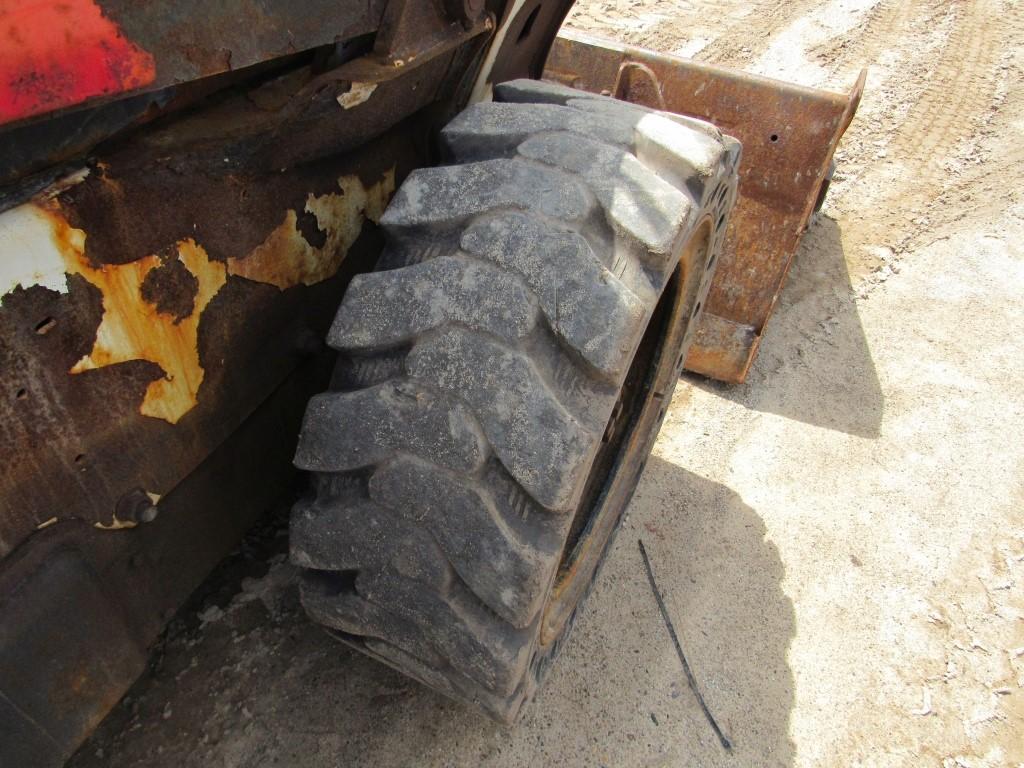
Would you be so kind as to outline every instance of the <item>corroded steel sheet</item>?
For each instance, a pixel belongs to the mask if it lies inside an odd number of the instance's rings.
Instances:
[[[401,176],[424,160],[408,147],[405,131],[392,130],[368,145],[364,153],[331,158],[283,174],[178,155],[141,159],[129,150],[109,156],[22,204],[0,214],[0,415],[0,558],[41,525],[73,517],[109,528],[132,525],[117,515],[120,501],[143,492],[161,498],[192,470],[276,388],[324,333],[351,270],[368,267],[380,244],[373,228]]]
[[[585,90],[612,95],[647,106],[708,120],[743,143],[739,195],[728,229],[724,249],[697,334],[686,362],[687,369],[724,381],[738,383],[744,381],[790,267],[795,252],[817,202],[838,142],[855,114],[864,87],[864,73],[848,95],[811,89],[563,31],[558,37],[547,62],[545,77]]]

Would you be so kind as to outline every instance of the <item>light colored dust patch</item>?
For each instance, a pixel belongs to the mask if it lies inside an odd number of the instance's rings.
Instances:
[[[288,210],[281,224],[273,230],[264,242],[244,257],[228,259],[228,274],[274,285],[282,290],[302,284],[311,285],[330,277],[337,271],[347,252],[360,233],[363,220],[368,219],[376,223],[380,218],[394,190],[395,182],[394,169],[390,169],[376,184],[366,189],[356,176],[341,177],[338,181],[340,192],[320,196],[308,195],[304,210],[314,215],[319,229],[326,234],[326,242],[322,248],[313,247],[297,228],[297,217],[294,210]]]
[[[684,55],[692,55],[722,34],[723,30],[742,22],[750,12],[749,5],[738,0],[704,0],[698,4],[693,0],[660,0],[656,3],[641,3],[634,0],[603,0],[599,2],[576,2],[566,22],[566,26],[616,41]]]
[[[211,260],[203,247],[190,238],[176,243],[177,260],[198,280],[191,314],[181,319],[162,313],[142,296],[142,286],[150,272],[164,263],[156,253],[126,264],[92,265],[85,254],[86,232],[69,225],[56,202],[47,195],[0,215],[0,286],[10,290],[38,285],[67,294],[67,275],[80,275],[102,293],[103,315],[91,350],[68,371],[74,374],[136,360],[154,362],[165,374],[148,385],[139,413],[175,424],[195,406],[204,374],[198,351],[198,331],[203,312],[231,275],[287,289],[299,285],[311,285],[333,276],[361,231],[363,220],[378,221],[394,189],[394,169],[390,170],[375,184],[366,189],[355,175],[338,178],[339,192],[308,198],[304,209],[314,215],[327,240],[322,248],[311,247],[297,228],[295,211],[287,211],[283,223],[247,256],[222,262]]]

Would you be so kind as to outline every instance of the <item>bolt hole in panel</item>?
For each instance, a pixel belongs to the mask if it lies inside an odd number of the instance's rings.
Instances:
[[[37,334],[44,335],[54,328],[56,325],[56,321],[51,317],[47,317],[37,324],[34,329]]]
[[[546,64],[544,78],[595,93],[615,93],[623,99],[658,109],[662,98],[668,111],[709,121],[743,143],[738,199],[728,223],[722,254],[686,364],[689,370],[730,383],[742,383],[756,354],[763,331],[787,276],[791,261],[826,180],[832,157],[860,102],[866,75],[864,71],[848,95],[812,89],[562,30],[556,40]],[[620,72],[643,72],[643,78],[620,78]]]

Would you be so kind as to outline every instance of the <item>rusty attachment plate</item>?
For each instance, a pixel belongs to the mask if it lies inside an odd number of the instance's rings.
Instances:
[[[812,89],[728,69],[711,66],[563,30],[558,37],[546,64],[545,78],[591,92],[602,93],[650,107],[706,120],[743,142],[739,194],[726,235],[722,256],[685,368],[730,383],[743,383],[756,354],[766,325],[786,279],[794,255],[823,189],[838,142],[853,119],[864,89],[866,70],[848,94]]]

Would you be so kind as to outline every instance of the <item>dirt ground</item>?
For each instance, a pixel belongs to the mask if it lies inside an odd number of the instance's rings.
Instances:
[[[1020,382],[1024,303],[1024,5],[1014,0],[706,0],[586,0],[569,20],[577,29],[810,85],[846,90],[864,64],[870,73],[862,110],[843,144],[831,197],[805,240],[748,384],[731,389],[694,378],[681,386],[618,541],[571,640],[519,727],[507,731],[337,644],[304,618],[296,598],[280,519],[267,524],[209,580],[194,606],[176,618],[146,675],[71,762],[75,768],[257,766],[940,766],[947,768],[1024,765],[1024,397]],[[690,692],[645,577],[636,539],[643,539],[693,671],[733,751],[724,751]]]

